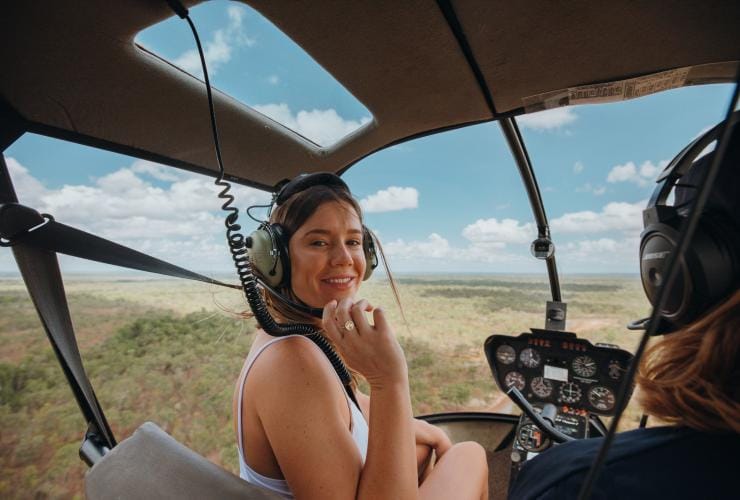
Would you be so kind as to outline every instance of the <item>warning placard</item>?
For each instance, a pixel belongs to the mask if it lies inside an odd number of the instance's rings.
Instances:
[[[613,82],[579,86],[561,90],[528,97],[524,99],[526,112],[531,112],[563,106],[583,104],[605,103],[631,99],[679,87],[686,85],[687,77],[691,68],[686,67]]]

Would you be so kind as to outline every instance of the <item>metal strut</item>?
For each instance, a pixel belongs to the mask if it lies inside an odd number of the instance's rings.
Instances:
[[[545,241],[552,245],[549,227],[541,195],[531,162],[524,144],[521,134],[514,118],[500,118],[499,123],[514,158],[526,190],[538,232],[538,241]],[[548,302],[546,321],[547,329],[563,329],[565,325],[565,305],[562,301],[559,279],[553,247],[545,259],[547,268],[552,297],[552,302]]]

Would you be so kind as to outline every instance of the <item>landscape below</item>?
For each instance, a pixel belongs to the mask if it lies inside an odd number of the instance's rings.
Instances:
[[[248,309],[239,291],[192,282],[136,277],[111,276],[73,276],[65,284],[85,368],[118,441],[128,436],[144,421],[153,421],[186,445],[228,470],[238,472],[231,408],[232,387],[251,343],[255,323],[239,315]],[[363,285],[363,294],[373,305],[382,305],[389,313],[408,360],[414,413],[419,414],[447,411],[486,411],[513,412],[512,406],[495,386],[481,346],[491,333],[516,334],[544,325],[544,305],[550,290],[544,279],[527,276],[476,275],[398,275],[402,304],[408,322],[405,326],[386,280],[377,278]],[[83,478],[86,468],[77,453],[86,427],[20,278],[0,278],[0,472],[0,498],[83,498]],[[637,276],[567,276],[562,278],[564,299],[568,304],[568,330],[594,342],[608,342],[633,351],[639,336],[624,329],[627,322],[647,315],[649,308]],[[641,412],[633,401],[621,425],[623,429],[636,427]]]

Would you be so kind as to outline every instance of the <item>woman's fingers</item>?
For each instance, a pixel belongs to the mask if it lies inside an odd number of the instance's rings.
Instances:
[[[336,325],[341,332],[345,333],[345,334],[354,329],[354,324],[350,312],[353,302],[350,298],[344,298],[337,305],[335,315],[336,321]],[[348,323],[352,321],[352,324]]]
[[[365,312],[373,309],[372,307],[366,299],[362,299],[353,305],[350,310],[350,313],[352,320],[355,324],[359,333],[369,333],[372,328],[365,315]]]
[[[383,310],[379,307],[373,310],[373,318],[375,329],[379,331],[383,331],[390,330],[390,327],[388,323]]]
[[[438,458],[448,451],[452,446],[451,441],[447,435],[443,430],[439,429],[439,437],[435,447],[435,451]]]
[[[334,300],[325,305],[323,312],[322,321],[323,328],[327,335],[335,344],[341,340],[342,334],[337,327],[336,320],[336,314],[337,302]]]

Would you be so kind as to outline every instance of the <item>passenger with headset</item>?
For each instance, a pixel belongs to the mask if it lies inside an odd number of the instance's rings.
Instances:
[[[681,262],[679,275],[670,289],[657,333],[666,335],[646,351],[638,371],[638,399],[645,412],[669,425],[634,430],[617,435],[608,453],[605,465],[592,489],[592,498],[707,499],[738,497],[737,473],[740,469],[740,278],[740,129],[736,112],[730,122],[734,127],[708,202],[701,214],[696,232]],[[644,289],[654,306],[665,258],[676,249],[679,231],[713,158],[714,152],[694,161],[697,155],[718,136],[719,126],[693,142],[672,161],[658,179],[658,184],[643,215],[645,226],[641,239],[640,266]],[[510,490],[510,499],[555,499],[576,498],[603,439],[599,438],[569,442],[551,449],[534,458],[524,466]],[[676,192],[673,205],[666,204],[671,191]]]
[[[262,299],[269,315],[262,314],[262,329],[258,330],[236,386],[234,406],[241,477],[290,498],[362,498],[487,499],[488,473],[485,452],[481,446],[471,442],[452,444],[442,430],[412,417],[407,367],[403,353],[383,310],[358,297],[361,282],[369,277],[379,262],[372,233],[363,225],[361,209],[344,182],[334,174],[324,173],[300,176],[283,187],[276,196],[269,220],[246,239],[252,271],[262,285]],[[338,375],[341,371],[314,342],[301,335],[271,336],[264,332],[274,323],[312,325],[333,345],[351,371],[364,377],[370,386],[370,397],[361,394],[354,383],[345,391]],[[434,450],[437,460],[431,470],[424,467]],[[260,306],[250,303],[258,319]]]

